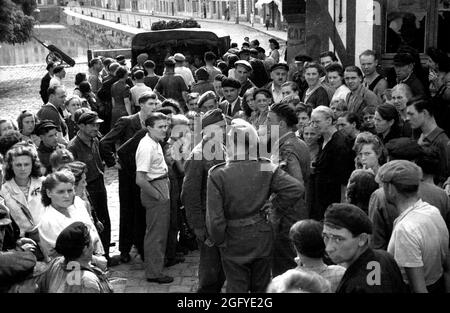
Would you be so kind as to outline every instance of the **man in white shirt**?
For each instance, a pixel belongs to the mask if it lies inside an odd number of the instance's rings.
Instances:
[[[62,79],[64,79],[66,75],[66,73],[65,68],[61,65],[57,65],[53,70],[53,76],[50,81],[49,86],[50,87],[58,86],[62,86]]]
[[[186,60],[184,55],[180,53],[175,53],[174,58],[176,62],[175,68],[175,72],[176,74],[180,74],[183,78],[189,89],[195,82],[194,78],[190,69],[184,66]]]
[[[377,179],[382,184],[387,201],[393,203],[400,214],[394,223],[394,227],[388,247],[388,251],[394,258],[401,269],[404,281],[408,284],[412,292],[419,293],[445,293],[444,272],[448,268],[449,250],[449,234],[444,220],[439,210],[435,207],[421,200],[418,194],[419,185],[423,175],[421,169],[414,163],[404,160],[395,160],[384,165],[378,170]]]
[[[135,80],[135,84],[130,90],[132,103],[133,107],[133,111],[135,112],[139,111],[140,108],[139,99],[141,95],[147,92],[152,92],[151,88],[145,85],[144,80],[145,75],[144,71],[140,70],[136,70],[133,74]]]
[[[144,121],[148,134],[140,140],[136,153],[136,183],[141,189],[141,202],[146,211],[146,231],[144,240],[145,270],[147,281],[162,284],[173,282],[173,278],[162,273],[164,264],[166,246],[169,227],[170,215],[170,200],[168,171],[160,141],[164,140],[166,136],[168,127],[168,120],[167,116],[159,112],[148,115],[150,116]]]

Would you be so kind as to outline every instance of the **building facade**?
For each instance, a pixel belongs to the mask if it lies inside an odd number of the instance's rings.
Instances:
[[[438,47],[450,54],[450,43],[446,38],[446,33],[450,28],[450,1],[444,0],[363,0],[283,0],[283,8],[284,16],[288,23],[288,61],[292,60],[297,54],[307,54],[316,59],[322,51],[335,51],[344,65],[359,64],[359,54],[367,49],[374,49],[381,57],[383,66],[387,67],[392,65],[392,59],[399,46],[406,45],[413,47],[423,56],[428,47]]]

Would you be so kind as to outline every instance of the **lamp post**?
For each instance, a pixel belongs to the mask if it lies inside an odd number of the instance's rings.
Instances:
[[[239,0],[236,0],[236,22],[234,23],[239,24]]]

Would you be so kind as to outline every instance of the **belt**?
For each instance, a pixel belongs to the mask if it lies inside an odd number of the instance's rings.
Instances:
[[[259,214],[257,214],[246,218],[229,220],[227,222],[227,226],[232,227],[242,227],[252,225],[261,222],[265,222],[266,220],[264,217]]]
[[[153,182],[159,180],[165,179],[169,177],[168,176],[166,173],[165,175],[158,177],[154,179],[147,181],[149,182]]]

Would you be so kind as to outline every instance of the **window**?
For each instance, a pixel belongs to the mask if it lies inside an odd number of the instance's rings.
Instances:
[[[428,15],[429,1],[417,0],[389,0],[387,3],[386,53],[395,53],[400,46],[407,45],[415,48],[418,52],[423,53],[426,45],[425,42],[426,40],[425,35],[428,31]]]
[[[448,40],[449,36],[446,31],[450,30],[450,1],[444,0],[440,0],[438,8],[438,19],[437,46],[440,49],[450,54],[450,41]]]
[[[217,6],[216,8],[217,4],[217,1],[214,1],[213,4],[212,8],[213,6],[213,14],[216,14],[217,12]]]
[[[240,12],[241,15],[244,14],[245,10],[245,1],[248,1],[246,0],[238,0],[236,1],[240,1],[241,5]]]

